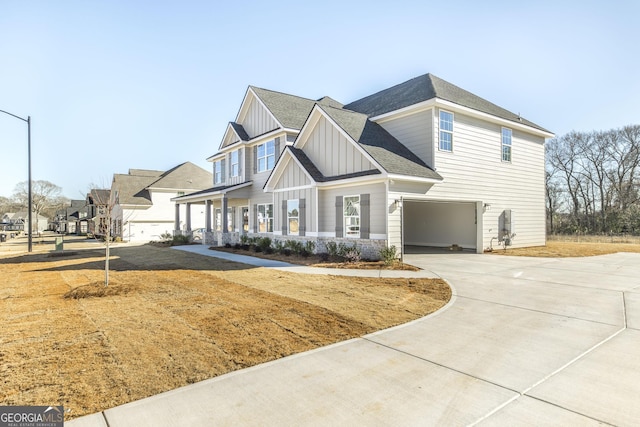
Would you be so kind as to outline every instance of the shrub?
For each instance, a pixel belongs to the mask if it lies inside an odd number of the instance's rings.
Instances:
[[[316,244],[315,242],[311,241],[306,241],[304,245],[304,250],[311,254],[315,252]]]
[[[234,246],[235,249],[237,250],[242,248],[242,245],[239,243],[235,243]]]
[[[240,236],[240,244],[244,246],[249,244],[249,237],[246,235],[244,234]]]
[[[335,259],[339,257],[338,246],[336,242],[330,241],[326,243],[326,247],[328,254],[330,258]]]
[[[233,246],[229,243],[227,243],[223,246],[226,248],[230,248]]]
[[[274,240],[272,243],[273,250],[277,253],[279,253],[281,254],[285,248],[284,243],[280,240]]]
[[[291,254],[291,250],[288,248],[284,248],[281,253],[286,256],[290,256]]]
[[[174,235],[172,239],[171,243],[173,246],[178,245],[185,245],[190,243],[190,237],[185,235]]]
[[[268,237],[262,237],[257,239],[256,240],[256,246],[259,247],[262,252],[266,252],[267,248],[270,248],[272,242],[270,238]]]
[[[173,240],[173,236],[172,233],[168,232],[165,232],[160,235],[161,240],[167,242],[169,242]]]
[[[291,253],[293,253],[297,255],[301,254],[304,247],[302,243],[302,242],[295,240],[287,240],[285,243],[285,247],[289,249],[290,249]]]
[[[330,258],[330,257],[329,253],[325,252],[323,252],[317,254],[319,258],[320,262],[328,262]]]
[[[397,258],[397,252],[396,248],[393,244],[392,246],[380,249],[379,254],[379,255],[382,261],[383,259],[384,264],[388,266],[393,264],[394,262]]]

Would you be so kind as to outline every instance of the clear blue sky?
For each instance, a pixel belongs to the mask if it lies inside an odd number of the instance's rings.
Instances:
[[[126,173],[130,167],[165,170],[187,160],[211,170],[205,158],[216,152],[228,122],[235,118],[248,84],[315,99],[327,95],[345,103],[429,72],[518,114],[560,135],[573,129],[581,131],[602,130],[640,123],[640,1],[633,1],[404,1],[351,0],[244,2],[192,1],[18,1],[0,0],[0,109],[23,117],[32,116],[33,179],[48,180],[62,187],[67,198],[82,198],[91,183],[110,185],[113,173]],[[26,124],[0,113],[0,196],[10,196],[16,184],[27,179]]]

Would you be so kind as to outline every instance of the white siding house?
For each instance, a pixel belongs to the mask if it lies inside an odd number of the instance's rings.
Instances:
[[[178,220],[178,229],[182,230],[204,228],[205,224],[205,211],[204,206],[193,206],[185,204],[177,207],[171,199],[186,194],[209,187],[212,182],[212,174],[205,170],[187,161],[167,171],[161,171],[132,169],[126,174],[114,174],[111,189],[111,196],[113,201],[112,218],[112,233],[126,241],[146,242],[161,239],[162,234],[174,232],[177,217],[182,217],[182,221]]]
[[[545,241],[544,182],[544,141],[554,135],[545,129],[433,75],[426,74],[345,105],[327,97],[313,100],[253,87],[248,89],[235,120],[229,124],[217,152],[207,160],[213,163],[214,187],[172,199],[178,204],[199,203],[205,204],[205,226],[211,233],[208,243],[220,244],[237,241],[242,234],[277,236],[281,238],[315,239],[321,249],[327,240],[351,241],[368,250],[372,258],[379,248],[393,245],[400,250],[407,245],[445,247],[456,245],[478,252],[499,244],[518,246],[544,245]]]

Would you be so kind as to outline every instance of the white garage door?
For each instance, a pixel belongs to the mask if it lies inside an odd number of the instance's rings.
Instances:
[[[135,222],[131,222],[125,226],[126,228],[123,232],[125,240],[136,242],[144,242],[161,240],[161,234],[171,231],[173,227],[169,224],[149,223]]]
[[[450,202],[416,201],[405,200],[403,224],[404,232],[404,245],[443,247],[448,247],[455,244],[467,249],[476,249],[477,245],[476,203],[468,202]]]

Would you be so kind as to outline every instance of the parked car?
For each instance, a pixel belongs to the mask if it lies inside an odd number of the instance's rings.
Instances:
[[[205,228],[199,228],[192,231],[192,238],[194,242],[200,242],[203,240],[205,231]]]

